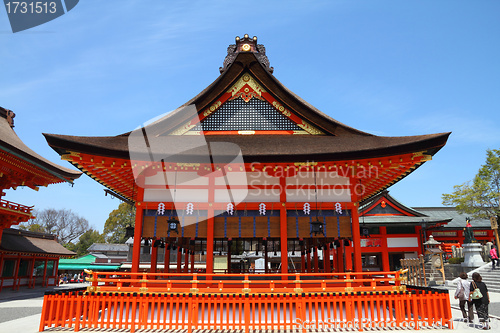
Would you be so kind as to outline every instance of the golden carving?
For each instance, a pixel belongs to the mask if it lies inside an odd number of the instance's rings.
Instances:
[[[303,129],[309,133],[313,135],[320,135],[324,133],[322,132],[306,122],[302,120],[302,123],[296,125]]]
[[[297,293],[302,293],[303,291],[303,289],[301,288],[294,288],[294,292]]]
[[[226,93],[231,93],[232,97],[231,99],[236,99],[234,98],[240,97],[246,102],[247,102],[254,97],[260,99],[262,95],[266,90],[250,75],[246,72]],[[241,89],[247,84],[253,91],[245,89],[242,92]]]
[[[315,166],[319,163],[317,162],[313,162],[307,161],[309,162],[298,162],[294,163],[295,166],[300,167],[307,166],[305,167]]]
[[[243,288],[242,291],[244,293],[250,293],[251,291],[251,289],[249,288]]]
[[[199,291],[199,289],[197,288],[190,288],[190,292],[193,293],[198,293]]]
[[[139,292],[147,292],[148,290],[148,288],[146,287],[141,287],[143,288],[139,288]]]
[[[354,288],[352,287],[346,287],[345,290],[345,292],[353,292],[354,290]]]
[[[400,286],[394,286],[391,288],[395,291],[405,292],[406,290],[406,285],[402,285]]]
[[[273,101],[272,104],[276,109],[284,115],[288,117],[292,116],[291,115],[291,112],[288,110],[278,102],[277,101]]]
[[[177,163],[177,166],[182,167],[188,168],[190,167],[195,168],[200,167],[201,164],[199,163]]]
[[[81,160],[82,160],[82,158],[79,153],[70,151],[68,154],[61,155],[61,159],[67,161],[73,161],[73,157],[78,159]]]
[[[424,152],[416,152],[418,153],[413,153],[412,159],[414,159],[418,157],[421,157],[420,161],[423,162],[432,160],[432,156],[427,154],[424,154]]]
[[[183,125],[172,132],[171,135],[182,135],[187,132],[191,129],[195,127],[196,125],[197,124],[192,125],[190,120],[189,122]]]
[[[218,100],[206,110],[203,112],[203,116],[206,117],[212,113],[220,107],[222,103]]]

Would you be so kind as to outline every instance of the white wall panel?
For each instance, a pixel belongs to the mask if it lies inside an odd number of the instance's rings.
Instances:
[[[394,238],[390,237],[392,238],[387,238],[387,245],[389,248],[400,247],[417,247],[419,246],[417,237],[406,237]]]

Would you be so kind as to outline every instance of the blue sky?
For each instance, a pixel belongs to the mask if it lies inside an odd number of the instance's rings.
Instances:
[[[15,131],[27,145],[48,159],[70,168],[47,144],[41,133],[99,136],[110,136],[129,131],[155,116],[174,109],[194,96],[217,78],[229,44],[234,43],[235,36],[254,35],[264,44],[275,75],[284,85],[327,114],[348,125],[377,135],[400,136],[453,131],[448,144],[430,161],[389,190],[397,199],[410,206],[441,206],[441,194],[451,192],[454,186],[473,178],[485,159],[485,150],[499,148],[500,98],[500,1],[395,1],[254,1],[246,3],[230,1],[118,1],[84,0],[66,15],[38,27],[15,34],[11,32],[5,10],[0,7],[0,105],[16,112]],[[7,191],[6,199],[39,208],[68,208],[85,218],[101,232],[108,214],[120,203],[104,196],[103,187],[83,175],[72,187],[66,184],[53,185],[38,192],[22,188]]]

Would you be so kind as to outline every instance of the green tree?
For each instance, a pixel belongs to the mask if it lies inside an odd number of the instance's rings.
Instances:
[[[82,256],[88,253],[88,249],[92,244],[97,243],[104,243],[104,237],[97,230],[91,229],[80,236],[79,240],[76,244],[70,243],[66,246],[69,250],[76,252],[78,257]]]
[[[135,222],[135,207],[129,205],[125,203],[120,203],[119,207],[111,212],[108,218],[105,223],[104,228],[103,234],[107,243],[125,243],[125,233],[127,225],[134,226]]]
[[[493,150],[487,150],[487,154],[486,163],[480,168],[478,173],[473,180],[460,185],[454,186],[454,191],[450,194],[442,194],[443,205],[455,206],[459,212],[466,213],[476,218],[487,218],[500,215],[500,150]]]

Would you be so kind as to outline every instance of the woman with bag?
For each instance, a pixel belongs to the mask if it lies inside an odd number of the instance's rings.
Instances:
[[[459,306],[465,321],[472,322],[474,318],[473,305],[469,298],[470,294],[470,282],[466,279],[468,278],[467,273],[463,272],[459,275],[460,279],[457,284],[457,288],[455,292],[455,299],[459,299]],[[465,308],[466,303],[467,305],[467,312]]]
[[[483,329],[490,329],[488,317],[488,306],[490,302],[489,297],[487,286],[482,282],[482,278],[479,273],[475,272],[472,276],[473,281],[470,286],[470,293],[472,300],[477,312],[479,319],[483,324]]]

